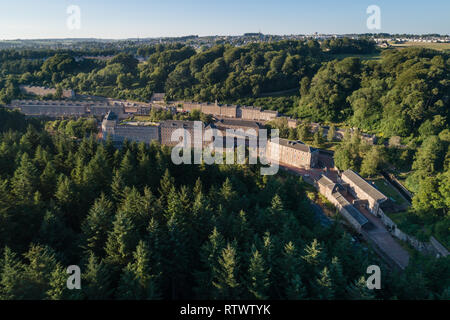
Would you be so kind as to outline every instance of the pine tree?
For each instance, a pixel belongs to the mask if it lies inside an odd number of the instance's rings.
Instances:
[[[305,250],[305,255],[302,256],[302,260],[303,259],[310,265],[315,267],[320,266],[323,262],[322,246],[321,245],[317,240],[318,239],[314,239],[311,244],[306,246],[304,250]]]
[[[72,295],[70,291],[67,287],[67,274],[65,269],[58,263],[54,270],[50,276],[49,288],[46,292],[45,299],[52,300],[66,300],[71,299]]]
[[[101,191],[106,189],[110,185],[112,176],[111,173],[111,169],[112,169],[109,165],[108,156],[102,144],[97,149],[96,153],[94,157],[88,164],[84,169],[83,174],[83,179],[86,184],[85,192],[88,197],[97,196]]]
[[[23,272],[24,276],[24,284],[23,288],[24,292],[24,299],[36,299],[41,300],[48,297],[48,292],[52,289],[51,284],[53,279],[53,287],[61,285],[56,278],[52,279],[53,273],[58,267],[58,262],[56,258],[54,250],[46,246],[36,245],[31,245],[29,251],[23,255],[28,261]]]
[[[268,221],[268,225],[265,227],[269,230],[273,230],[273,231],[281,229],[283,222],[286,217],[286,214],[284,210],[284,206],[281,197],[277,194],[276,193],[271,202],[271,206],[269,210]]]
[[[197,282],[197,286],[195,290],[197,294],[200,299],[206,299],[211,298],[214,288],[213,284],[213,280],[216,275],[215,273],[218,269],[219,266],[218,263],[220,255],[225,246],[225,241],[221,234],[217,230],[217,228],[214,228],[213,231],[209,237],[209,241],[204,244],[201,248],[200,253],[200,257],[201,265],[202,269],[195,274]]]
[[[76,202],[76,195],[75,188],[71,180],[66,176],[62,174],[60,175],[59,175],[56,187],[55,195],[54,195],[57,202],[64,210],[68,210],[71,206],[72,204]]]
[[[343,272],[342,264],[341,263],[338,257],[333,257],[331,262],[330,271],[330,276],[332,280],[332,286],[335,293],[335,297],[338,299],[345,299],[346,278]]]
[[[123,177],[119,170],[114,170],[112,182],[111,187],[112,197],[116,204],[120,204],[123,200],[125,196],[124,192],[125,186],[124,178]]]
[[[320,273],[319,277],[316,279],[317,285],[316,283],[317,298],[321,300],[330,300],[334,298],[334,292],[331,278],[327,267],[324,267]]]
[[[172,261],[173,265],[169,272],[171,281],[172,293],[172,298],[176,298],[182,290],[180,289],[185,285],[186,271],[186,266],[190,265],[189,260],[190,256],[188,246],[189,246],[186,225],[186,214],[178,192],[176,192],[175,187],[173,187],[168,195],[166,214],[168,235],[168,239],[170,247],[170,260]]]
[[[18,202],[22,202],[29,203],[31,199],[31,195],[33,195],[37,189],[38,174],[37,170],[29,158],[28,154],[24,153],[20,159],[20,163],[18,168],[17,168],[11,181],[11,185],[12,193],[15,197]]]
[[[269,279],[270,269],[267,269],[263,258],[261,254],[256,250],[250,260],[249,273],[249,284],[248,289],[254,299],[263,300],[267,299],[269,296]]]
[[[85,164],[83,158],[78,155],[77,155],[75,159],[75,166],[73,170],[71,172],[71,179],[72,177],[74,183],[81,188],[85,187],[86,186],[84,178],[84,174]]]
[[[154,204],[154,200],[153,196],[148,189],[146,196],[142,196],[138,190],[134,187],[130,189],[125,189],[127,190],[125,198],[119,208],[119,212],[120,211],[129,216],[133,223],[139,231],[143,232],[148,225],[149,220],[151,211]]]
[[[38,238],[41,244],[45,244],[57,251],[61,252],[65,251],[70,252],[73,247],[74,234],[73,230],[67,227],[62,216],[56,209],[51,211],[50,210],[46,212],[42,221],[39,231]]]
[[[82,292],[85,299],[92,300],[104,300],[111,299],[113,293],[112,282],[111,278],[112,274],[107,265],[105,265],[102,260],[99,262],[97,258],[92,251],[90,252],[88,261],[86,265],[85,270],[82,274]]]
[[[302,281],[300,274],[301,274],[301,261],[296,249],[293,243],[291,241],[285,245],[283,252],[281,266],[281,273],[282,277],[281,282],[281,286],[285,291],[285,295],[287,299],[292,300],[299,300],[305,298],[307,293]]]
[[[220,188],[220,193],[222,200],[222,204],[228,206],[226,207],[231,207],[231,203],[236,199],[237,195],[233,188],[231,181],[228,177],[223,184],[221,190]]]
[[[371,290],[368,289],[367,286],[365,278],[362,276],[352,284],[350,284],[347,288],[348,298],[354,300],[371,300],[375,298]]]
[[[158,190],[160,194],[160,198],[161,202],[163,205],[167,203],[167,197],[168,195],[171,191],[174,186],[174,179],[170,174],[168,169],[166,169],[164,174],[160,182],[160,187]]]
[[[133,155],[130,150],[127,150],[121,162],[119,170],[124,180],[126,186],[133,186],[136,182],[136,171],[135,160]]]
[[[50,162],[47,162],[44,170],[40,177],[40,186],[41,184],[40,190],[44,198],[44,199],[48,199],[52,197],[55,191],[55,186],[57,182],[57,174],[52,161],[48,161]]]
[[[11,234],[11,224],[10,220],[12,217],[10,210],[12,202],[10,198],[9,190],[8,185],[8,181],[0,179],[0,248],[4,247],[9,239],[12,239]]]
[[[149,254],[147,245],[144,242],[140,241],[133,255],[134,257],[134,261],[130,263],[125,267],[119,283],[117,296],[119,299],[132,300],[154,300],[158,298],[160,294],[156,283],[157,277],[151,269],[149,261]]]
[[[305,253],[301,258],[306,262],[305,267],[305,273],[307,276],[307,278],[316,278],[319,271],[323,266],[325,258],[321,244],[315,238],[310,245],[306,245],[304,249]]]
[[[219,264],[217,268],[214,273],[213,284],[215,288],[213,296],[215,299],[228,300],[235,300],[240,298],[240,284],[237,278],[239,271],[239,264],[235,246],[229,243],[226,248],[223,249],[220,257],[219,258]]]
[[[203,186],[202,182],[200,178],[197,178],[193,191],[193,194],[196,195],[197,195],[203,192]]]
[[[168,244],[167,233],[162,230],[160,225],[156,219],[152,217],[147,228],[147,235],[145,239],[147,245],[149,249],[149,258],[151,263],[151,267],[155,274],[163,274],[164,268],[163,257],[168,248]]]
[[[130,218],[125,214],[119,211],[116,215],[115,220],[113,224],[113,230],[109,232],[108,237],[106,244],[105,250],[107,255],[107,259],[108,263],[115,265],[125,266],[131,259],[131,254],[135,248],[137,241],[136,237],[135,228]]]
[[[102,257],[104,254],[104,247],[108,237],[108,232],[112,229],[113,221],[113,204],[103,193],[94,203],[81,226],[83,246],[87,249],[91,250],[96,256]]]
[[[23,289],[23,276],[24,266],[17,257],[15,253],[11,251],[8,247],[5,247],[2,259],[0,259],[0,300],[9,300],[22,299],[24,294]]]
[[[33,161],[38,171],[42,172],[46,166],[47,163],[50,162],[49,155],[47,151],[40,145],[38,145],[36,149],[35,154]]]

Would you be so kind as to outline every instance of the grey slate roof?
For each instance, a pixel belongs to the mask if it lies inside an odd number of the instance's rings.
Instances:
[[[330,185],[335,183],[330,179],[324,175],[322,175],[320,179],[319,178],[318,183],[324,186]]]
[[[333,194],[333,195],[342,207],[362,226],[363,226],[369,222],[367,218],[363,215],[352,205],[345,199],[340,192],[337,192]]]
[[[291,148],[293,148],[304,152],[311,153],[316,151],[317,150],[313,148],[307,145],[306,145],[300,141],[292,141],[285,139],[279,138],[279,145],[285,146]],[[275,142],[273,141],[271,140],[271,142]]]
[[[353,171],[349,169],[349,170],[345,171],[342,175],[352,182],[366,193],[375,200],[385,200],[388,198],[387,197],[371,185],[365,180],[356,173]]]
[[[249,120],[231,119],[221,119],[215,123],[218,127],[221,125],[237,126],[253,128],[258,129],[260,128],[260,126],[258,122]]]

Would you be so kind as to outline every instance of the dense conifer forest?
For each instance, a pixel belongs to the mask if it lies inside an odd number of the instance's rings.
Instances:
[[[0,299],[233,299],[331,299],[448,298],[448,259],[414,258],[405,272],[388,271],[376,255],[364,245],[353,241],[351,235],[337,222],[327,227],[322,226],[314,215],[306,194],[307,186],[300,178],[282,173],[275,176],[261,176],[257,167],[248,165],[173,165],[170,159],[170,150],[157,144],[150,145],[127,143],[120,149],[113,148],[111,141],[98,142],[86,124],[82,140],[62,132],[47,132],[39,121],[27,121],[19,113],[1,110],[0,161],[0,229]],[[371,291],[366,288],[365,279],[367,265],[382,265],[382,290]],[[79,265],[82,270],[82,289],[70,291],[66,288],[67,265]]]

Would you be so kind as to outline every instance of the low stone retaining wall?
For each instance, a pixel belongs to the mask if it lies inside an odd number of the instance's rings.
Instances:
[[[420,252],[438,257],[446,256],[449,254],[448,250],[433,237],[431,237],[430,242],[424,242],[419,240],[413,236],[409,235],[398,228],[397,224],[395,223],[380,209],[379,212],[380,218],[387,228],[387,229],[394,237],[407,243]]]

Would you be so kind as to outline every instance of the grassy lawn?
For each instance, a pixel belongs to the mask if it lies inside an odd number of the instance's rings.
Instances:
[[[406,222],[407,218],[408,211],[403,211],[401,212],[393,213],[389,213],[388,215],[389,217],[395,224],[400,225]]]
[[[133,117],[131,121],[151,121],[151,117],[149,116],[142,116],[137,115],[133,116]]]
[[[432,43],[412,42],[405,42],[407,43],[397,44],[391,44],[393,47],[401,49],[403,48],[414,47],[420,47],[432,49],[442,51],[446,51],[450,50],[450,43]]]
[[[400,205],[404,205],[409,204],[394,187],[387,182],[384,178],[380,177],[381,178],[372,179],[368,181],[373,181],[378,190],[395,202],[396,204]]]

